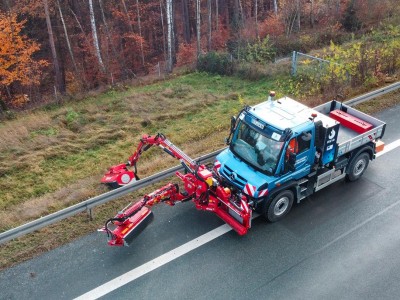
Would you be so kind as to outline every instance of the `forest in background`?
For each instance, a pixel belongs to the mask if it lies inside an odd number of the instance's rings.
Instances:
[[[0,111],[18,107],[25,107],[30,103],[46,102],[46,98],[56,99],[63,96],[92,90],[99,87],[142,77],[151,74],[171,73],[174,68],[186,65],[193,65],[208,53],[221,52],[228,54],[231,60],[262,64],[272,61],[277,57],[287,55],[293,50],[308,51],[334,42],[340,45],[355,34],[370,32],[386,19],[398,15],[397,0],[189,0],[0,0]]]

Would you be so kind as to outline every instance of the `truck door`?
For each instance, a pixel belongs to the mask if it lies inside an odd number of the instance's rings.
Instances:
[[[304,132],[297,136],[291,139],[288,145],[286,152],[286,160],[289,160],[291,152],[295,154],[295,160],[293,173],[303,173],[303,171],[309,170],[309,168],[313,162],[312,147],[313,147],[312,138],[312,131],[307,131],[309,132]],[[293,155],[292,158],[293,160]]]

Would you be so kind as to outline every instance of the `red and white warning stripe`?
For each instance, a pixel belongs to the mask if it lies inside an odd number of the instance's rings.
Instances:
[[[221,166],[221,164],[217,159],[214,163],[214,168],[218,173]]]
[[[247,183],[244,188],[243,191],[248,195],[252,197],[254,197],[256,190],[256,186],[251,185]]]
[[[267,195],[268,193],[268,189],[264,189],[264,190],[259,191],[258,196],[259,198]]]
[[[249,207],[247,203],[247,198],[246,200],[242,199],[241,202],[241,210],[246,212],[247,214],[249,211]]]

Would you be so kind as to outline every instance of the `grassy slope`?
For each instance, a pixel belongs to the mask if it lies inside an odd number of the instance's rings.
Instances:
[[[246,104],[253,104],[262,101],[275,84],[273,80],[248,81],[233,77],[224,77],[200,73],[194,73],[147,86],[127,89],[123,91],[113,91],[79,102],[72,102],[59,107],[50,107],[36,111],[0,125],[0,134],[3,138],[0,142],[0,204],[1,232],[8,229],[105,191],[99,183],[101,176],[109,166],[125,161],[143,133],[154,134],[161,131],[191,156],[195,157],[222,147],[229,127],[229,118]],[[88,222],[87,216],[83,214],[53,225],[38,232],[25,236],[0,247],[0,269],[11,265],[53,248],[74,238],[92,232],[129,201],[131,197],[138,198],[144,193],[151,191],[154,186],[124,199],[119,199],[96,209],[93,222]],[[141,177],[178,163],[157,149],[152,149],[144,154],[138,166]]]
[[[222,146],[222,141],[227,132],[230,115],[235,114],[245,103],[250,104],[263,100],[274,85],[272,81],[251,82],[232,77],[224,77],[198,73],[194,73],[156,84],[137,88],[131,88],[121,92],[112,91],[86,101],[70,103],[63,106],[39,110],[0,125],[0,134],[3,138],[0,143],[0,216],[3,220],[0,230],[4,230],[30,219],[58,209],[72,202],[80,201],[103,191],[98,184],[100,178],[108,166],[125,161],[143,133],[155,134],[162,131],[174,142],[194,157],[201,154]],[[140,175],[153,173],[177,162],[166,159],[164,155],[151,150],[145,155],[139,166]],[[209,136],[215,137],[208,141]]]

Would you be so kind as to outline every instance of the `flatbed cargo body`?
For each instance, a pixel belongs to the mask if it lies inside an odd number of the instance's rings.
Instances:
[[[376,139],[383,137],[384,131],[386,124],[382,121],[349,106],[343,103],[338,102],[334,100],[314,108],[315,111],[329,117],[330,112],[337,109],[346,111],[349,114],[367,122],[373,125],[372,129],[366,132],[361,134],[341,124],[339,126],[339,131],[337,140],[338,146],[338,151],[337,156],[340,156],[349,152]]]

